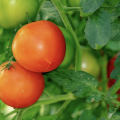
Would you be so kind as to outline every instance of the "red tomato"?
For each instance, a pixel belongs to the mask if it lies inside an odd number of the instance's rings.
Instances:
[[[29,71],[20,66],[17,62],[11,62],[11,64],[16,68],[14,68],[11,66],[9,70],[7,69],[1,70],[3,69],[3,65],[7,64],[7,61],[0,66],[0,99],[6,104],[12,107],[17,108],[24,108],[29,106],[33,104],[38,100],[42,93],[44,88],[44,78],[42,74],[41,73],[37,73]]]
[[[13,41],[12,48],[13,54],[18,63],[25,68],[31,71],[38,72],[46,72],[51,71],[55,69],[60,65],[64,58],[66,50],[66,46],[64,37],[61,31],[58,26],[53,23],[49,21],[43,20],[35,22],[26,25],[21,28],[17,33]]]
[[[115,67],[114,66],[114,62],[116,59],[118,55],[115,56],[111,59],[109,61],[107,65],[107,74],[108,80],[109,78],[110,80],[108,81],[108,85],[109,89],[114,83],[115,85],[116,79],[111,79],[110,78],[110,75],[113,70]],[[116,92],[119,94],[120,94],[120,89]]]

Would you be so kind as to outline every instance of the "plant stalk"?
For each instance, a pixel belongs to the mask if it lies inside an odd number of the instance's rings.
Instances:
[[[75,67],[75,71],[80,71],[81,69],[80,65],[81,67],[81,62],[82,50],[78,40],[74,32],[70,23],[64,10],[64,9],[57,0],[51,0],[53,4],[54,4],[58,11],[64,24],[66,28],[72,35],[75,41],[76,45],[76,52]]]

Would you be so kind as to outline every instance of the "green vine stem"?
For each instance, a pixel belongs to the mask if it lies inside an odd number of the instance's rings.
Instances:
[[[91,110],[92,111],[93,111],[97,103],[98,102],[95,102],[92,107]]]
[[[102,82],[106,83],[105,82],[107,81],[107,57],[104,53],[104,56],[101,57],[101,66],[102,78]],[[102,85],[102,89],[105,94],[107,91],[107,84],[103,84]]]
[[[58,119],[60,115],[61,117],[61,115],[67,107],[71,102],[69,99],[67,102],[66,100],[58,110],[56,113],[57,115],[58,113],[57,117]]]
[[[54,95],[52,95],[45,89],[44,88],[44,92],[47,96],[52,97]]]
[[[64,12],[75,11],[79,11],[83,8],[79,7],[68,7],[64,6],[59,2],[61,1],[58,1],[59,3],[62,7],[64,11]]]
[[[15,120],[22,120],[22,117],[23,113],[22,109],[19,109],[18,113]]]
[[[53,4],[54,4],[58,11],[60,15],[67,30],[69,30],[72,35],[74,38],[76,45],[76,52],[75,67],[76,72],[77,71],[81,70],[82,69],[78,66],[81,66],[81,58],[82,50],[77,38],[75,34],[69,21],[67,17],[65,12],[65,8],[61,6],[59,2],[56,0],[51,0]]]
[[[80,11],[82,9],[79,7],[68,7],[61,5],[63,7],[64,11],[64,12],[75,11]]]
[[[63,95],[59,95],[53,96],[49,98],[40,100],[33,105],[28,108],[32,108],[40,105],[45,105],[55,103],[61,101],[69,100],[73,100],[77,98],[71,93],[70,93]]]
[[[19,111],[18,115],[17,116],[16,120],[21,120],[17,118],[19,118],[29,109],[34,108],[32,107],[37,107],[37,106],[50,104],[55,103],[60,101],[73,100],[77,98],[71,93],[67,93],[69,94],[61,95],[53,96],[49,98],[43,99],[40,100],[36,102],[36,103],[29,107],[22,109],[20,109],[20,112],[19,109],[16,109],[14,110],[10,113],[5,116],[5,117],[9,117],[8,116]]]
[[[7,117],[19,111],[19,109],[16,109],[12,111],[5,115],[5,117]]]

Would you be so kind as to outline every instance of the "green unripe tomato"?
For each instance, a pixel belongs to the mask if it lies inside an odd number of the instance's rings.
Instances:
[[[69,5],[72,7],[79,7],[79,4],[81,0],[67,0]]]
[[[81,64],[82,62],[81,66],[81,70],[86,72],[92,75],[97,78],[99,77],[100,71],[100,66],[97,59],[94,55],[95,54],[92,54],[89,50],[85,49],[82,51],[82,59]]]
[[[81,58],[82,56],[81,61],[81,66],[78,67],[81,68],[81,71],[84,71],[92,75],[97,78],[99,78],[100,72],[100,66],[98,61],[96,57],[90,50],[86,48],[82,48],[82,54]],[[75,70],[75,62],[74,64],[75,61],[69,66],[68,70],[69,69]]]
[[[65,57],[63,61],[60,65],[59,67],[62,68],[68,68],[72,62],[75,54],[75,50],[76,46],[75,48],[75,42],[73,37],[70,33],[70,32],[65,29],[66,28],[59,27],[61,30],[65,38],[66,44],[66,52]]]
[[[7,29],[14,28],[19,26],[19,24],[23,24],[27,23],[27,17],[26,13],[28,13],[28,14],[30,18],[30,19],[34,19],[37,13],[39,5],[39,0],[0,0],[0,27]]]

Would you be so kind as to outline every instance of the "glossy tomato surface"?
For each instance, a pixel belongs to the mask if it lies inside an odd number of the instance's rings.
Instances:
[[[114,68],[114,63],[118,55],[115,55],[113,58],[108,61],[107,68],[107,76],[109,80],[108,82],[108,86],[109,88],[113,85],[115,84],[116,80],[117,79],[110,79],[110,75],[113,70],[115,67]],[[116,92],[119,94],[120,94],[120,89]]]
[[[31,71],[38,72],[46,72],[51,71],[57,68],[62,62],[64,58],[66,50],[66,45],[64,37],[61,31],[58,26],[53,23],[49,21],[44,20],[40,20],[42,21],[33,22],[26,25],[21,28],[17,33],[13,41],[12,46],[12,51],[15,58],[20,65],[27,69]]]
[[[24,108],[29,106],[33,104],[38,100],[42,93],[45,85],[44,84],[44,78],[42,74],[41,73],[37,73],[29,71],[20,66],[17,62],[11,62],[11,64],[16,68],[14,68],[11,66],[9,70],[7,69],[2,70],[4,65],[8,64],[7,63],[7,61],[0,66],[0,99],[6,104],[12,107],[17,108]]]
[[[66,51],[65,56],[63,61],[60,65],[59,67],[62,68],[68,68],[72,62],[75,54],[75,50],[76,46],[75,48],[75,42],[73,36],[70,34],[71,33],[64,28],[63,27],[59,27],[61,30],[65,38],[66,46]]]
[[[7,29],[14,28],[19,26],[19,24],[22,24],[27,23],[27,16],[26,14],[27,12],[30,18],[31,19],[33,20],[37,13],[39,6],[39,0],[0,0],[0,27]]]

